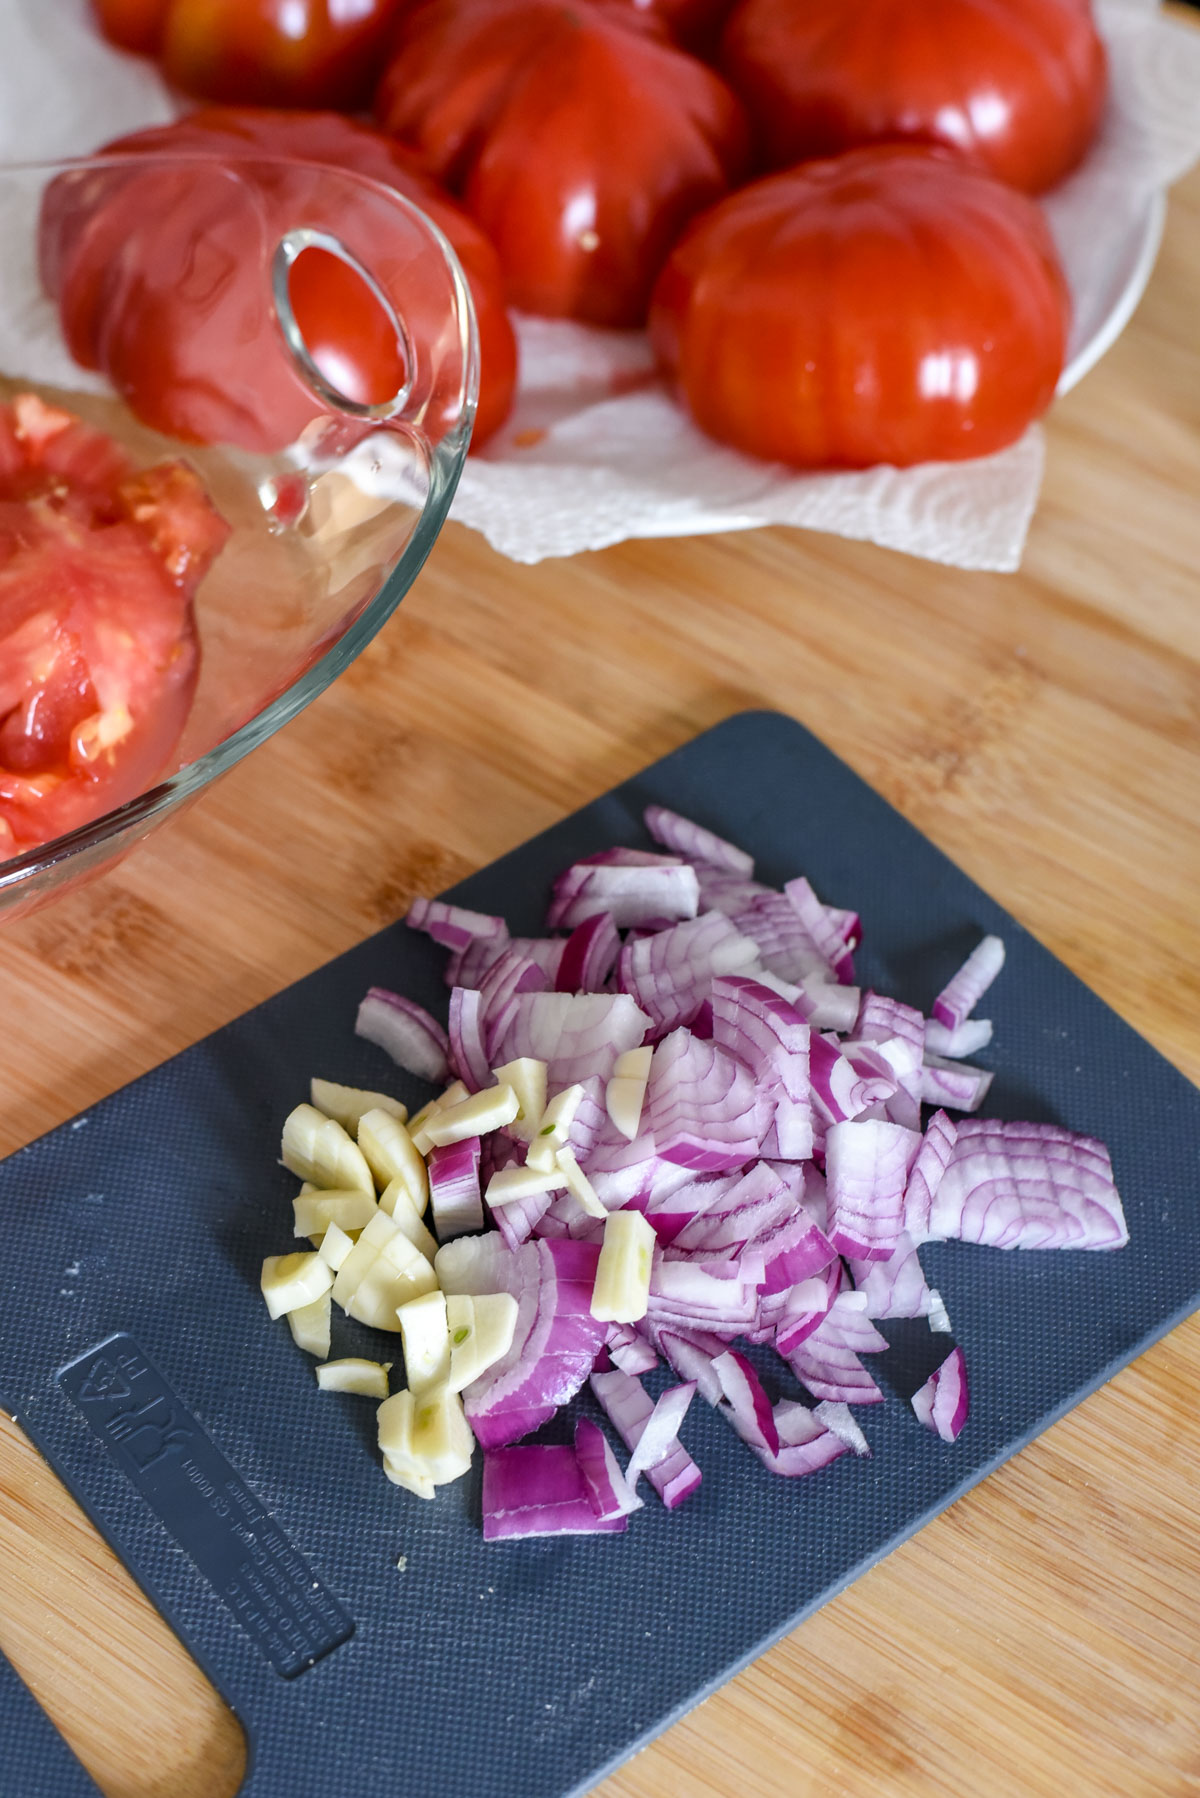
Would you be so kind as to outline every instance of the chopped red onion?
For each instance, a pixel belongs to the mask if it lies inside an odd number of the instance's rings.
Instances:
[[[841,1288],[843,1275],[842,1263],[836,1257],[820,1273],[799,1282],[784,1295],[784,1307],[775,1324],[774,1341],[778,1351],[785,1359],[818,1328],[828,1314]]]
[[[635,1454],[643,1433],[647,1429],[657,1408],[638,1380],[615,1369],[591,1375],[592,1390],[628,1449]],[[667,1509],[677,1508],[701,1483],[701,1472],[675,1437],[645,1472]],[[687,1394],[689,1402],[694,1388],[683,1387],[672,1390]]]
[[[507,922],[501,917],[474,912],[440,900],[417,898],[412,902],[405,920],[409,927],[422,931],[441,945],[457,952],[464,951],[473,940],[491,941],[502,946],[509,940]]]
[[[554,982],[556,990],[570,992],[599,992],[604,989],[614,969],[621,946],[620,936],[610,912],[597,912],[576,926],[563,946]]]
[[[967,1019],[953,1030],[949,1030],[937,1020],[931,1018],[925,1022],[925,1048],[930,1054],[957,1060],[971,1056],[989,1045],[993,1037],[993,1026],[990,1020]]]
[[[654,1032],[659,1035],[690,1021],[707,998],[714,978],[752,965],[757,960],[756,946],[719,912],[706,912],[701,916],[626,942],[617,960],[617,987],[633,996],[652,1021]]]
[[[936,1295],[928,1286],[914,1241],[905,1231],[900,1232],[893,1252],[885,1259],[860,1260],[850,1257],[849,1264],[856,1288],[865,1297],[867,1317],[875,1320],[929,1316],[935,1307]]]
[[[483,1536],[485,1541],[512,1540],[537,1536],[625,1532],[628,1520],[623,1512],[599,1516],[589,1483],[573,1447],[552,1445],[520,1445],[486,1450],[483,1459]]]
[[[547,928],[571,930],[598,913],[607,913],[617,928],[629,928],[649,921],[695,919],[700,898],[695,870],[674,857],[645,857],[637,865],[585,862],[568,867],[556,880],[547,917]]]
[[[941,1109],[931,1117],[910,1174],[904,1202],[904,1227],[917,1245],[928,1239],[930,1232],[930,1216],[932,1201],[949,1161],[956,1139],[958,1126]]]
[[[582,1386],[604,1341],[605,1327],[591,1316],[590,1304],[599,1250],[595,1244],[562,1240],[538,1241],[519,1252],[523,1256],[532,1251],[536,1258],[536,1308],[522,1338],[519,1334],[523,1320],[520,1313],[509,1353],[464,1390],[463,1401],[469,1423],[485,1449],[514,1441],[541,1425]]]
[[[826,1138],[826,1173],[829,1208],[829,1241],[842,1254],[866,1260],[887,1258],[895,1249],[904,1224],[904,1198],[909,1172],[922,1142],[917,1133],[888,1121],[841,1121],[830,1126]]]
[[[746,1440],[756,1440],[772,1454],[777,1453],[780,1445],[778,1431],[770,1402],[755,1370],[745,1356],[733,1349],[728,1349],[712,1363],[723,1394],[734,1415],[735,1425]]]
[[[842,1441],[851,1452],[860,1457],[870,1457],[871,1450],[867,1439],[848,1406],[831,1401],[821,1401],[813,1409],[813,1415]]]
[[[771,1137],[764,1145],[764,1152],[785,1159],[801,1161],[812,1155],[813,1136],[809,1078],[810,1026],[788,1000],[753,978],[726,974],[712,981],[713,1041],[743,1063],[774,1106]]]
[[[920,1421],[948,1442],[955,1441],[967,1419],[969,1408],[969,1392],[965,1357],[960,1347],[955,1347],[912,1398],[912,1408]]]
[[[871,1045],[857,1044],[855,1058],[844,1052],[840,1044],[821,1034],[812,1034],[810,1038],[809,1068],[813,1105],[825,1125],[856,1118],[870,1106],[891,1097],[898,1086],[888,1065]]]
[[[484,1229],[484,1219],[479,1176],[481,1147],[480,1138],[476,1136],[431,1149],[427,1160],[432,1215],[439,1240],[444,1243],[450,1238]]]
[[[526,993],[544,991],[550,983],[544,970],[513,943],[501,953],[488,969],[479,985],[479,1026],[490,1065],[498,1063],[503,1059],[495,1051],[512,1017],[516,996]]]
[[[707,866],[725,870],[748,879],[754,874],[754,859],[744,851],[690,819],[657,804],[646,807],[643,816],[647,831],[662,845],[690,862],[699,862]]]
[[[450,1055],[453,1070],[472,1093],[493,1084],[487,1046],[484,1035],[480,990],[456,987],[451,991],[448,1016]]]
[[[604,1432],[591,1419],[581,1418],[576,1424],[574,1450],[593,1509],[603,1519],[622,1517],[643,1506],[643,1500],[636,1494],[627,1476],[623,1474]]]
[[[384,988],[371,987],[360,1004],[355,1027],[356,1034],[384,1049],[396,1064],[418,1077],[433,1083],[443,1082],[448,1076],[449,1041],[443,1028],[431,1014],[418,1004]]]
[[[817,1399],[852,1404],[883,1402],[883,1393],[860,1361],[860,1353],[885,1351],[888,1342],[870,1325],[860,1293],[842,1292],[815,1331],[785,1357],[797,1377]]]
[[[974,1112],[980,1107],[992,1083],[993,1073],[964,1063],[947,1060],[926,1051],[921,1073],[920,1094],[922,1102],[950,1107],[959,1111]]]
[[[786,883],[783,890],[822,957],[832,968],[839,984],[851,984],[854,979],[853,949],[860,939],[861,931],[857,915],[837,910],[832,912],[821,903],[806,878],[799,877]]]
[[[1105,1145],[1054,1125],[966,1119],[959,1123],[949,1162],[932,1198],[927,1234],[934,1239],[951,1238],[1001,1248],[1055,1248],[1110,1249],[1124,1246],[1129,1236]]]
[[[496,1046],[495,1055],[498,1064],[527,1056],[547,1062],[549,1089],[554,1092],[592,1077],[607,1081],[620,1054],[640,1045],[651,1022],[627,994],[578,994],[543,992],[517,995],[512,1002],[511,1016]]]
[[[836,980],[833,966],[818,947],[796,909],[785,894],[769,889],[756,895],[746,910],[735,913],[732,920],[740,933],[756,943],[763,968],[789,982],[799,982],[816,975],[831,982]]]
[[[759,897],[772,894],[772,889],[737,872],[697,862],[696,866],[699,888],[701,911],[716,910],[733,919],[745,914]]]
[[[653,1060],[643,1108],[643,1123],[653,1135],[659,1157],[700,1172],[721,1172],[742,1166],[757,1153],[764,1131],[764,1107],[754,1082],[745,1069],[714,1044],[702,1041],[681,1027],[659,1044]]]
[[[951,1031],[958,1028],[970,1015],[1001,970],[1005,959],[1005,948],[1002,939],[989,935],[984,937],[936,999],[931,1010],[931,1017]]]

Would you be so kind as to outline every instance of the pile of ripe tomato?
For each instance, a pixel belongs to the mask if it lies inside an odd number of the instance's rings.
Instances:
[[[356,0],[94,0],[103,30],[115,43],[157,56],[178,88],[223,104],[112,148],[188,147],[225,155],[236,143],[341,162],[390,182],[431,210],[464,259],[481,322],[484,389],[477,444],[504,420],[516,372],[507,307],[606,326],[649,327],[661,368],[698,423],[715,438],[798,467],[849,467],[977,456],[1010,444],[1051,401],[1064,358],[1070,299],[1036,198],[1077,166],[1097,130],[1106,97],[1106,60],[1087,0]],[[178,227],[130,181],[90,208],[85,193],[59,212],[43,262],[79,359],[106,369],[137,411],[177,433],[263,441],[265,415],[290,432],[296,420],[260,406],[249,425],[243,395],[198,407],[201,370],[176,378],[196,333],[187,298],[155,286],[156,234]],[[310,109],[375,110],[371,126]],[[120,242],[120,273],[101,281],[98,268]]]

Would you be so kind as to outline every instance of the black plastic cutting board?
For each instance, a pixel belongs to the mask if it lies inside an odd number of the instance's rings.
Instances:
[[[9,1248],[0,1275],[0,1394],[243,1720],[251,1750],[245,1795],[302,1798],[349,1790],[363,1798],[553,1798],[580,1792],[1029,1440],[1200,1302],[1200,1231],[1195,1207],[1200,1094],[891,808],[794,721],[754,712],[730,720],[462,884],[452,897],[507,916],[515,932],[538,929],[552,873],[576,856],[619,842],[645,843],[641,810],[652,799],[689,814],[753,851],[766,881],[806,872],[824,899],[862,912],[861,978],[924,1007],[985,930],[1004,935],[1009,963],[983,1009],[995,1019],[993,1114],[1058,1121],[1108,1140],[1133,1239],[1122,1253],[1008,1253],[941,1244],[923,1254],[969,1360],[974,1409],[959,1443],[944,1446],[896,1398],[861,1415],[875,1453],[794,1482],[769,1475],[704,1404],[694,1405],[683,1432],[705,1475],[698,1497],[669,1515],[651,1497],[623,1536],[485,1546],[479,1531],[479,1470],[426,1504],[386,1484],[373,1449],[374,1405],[316,1391],[310,1362],[266,1316],[257,1285],[261,1257],[289,1246],[293,1181],[276,1163],[279,1125],[315,1073],[352,1084],[387,1085],[393,1074],[381,1053],[352,1034],[357,1003],[368,984],[386,984],[443,1009],[442,951],[402,926],[390,928],[0,1165],[0,1207]],[[30,1738],[17,1789],[0,1760],[4,1798],[67,1798],[71,1776]],[[393,1089],[415,1101],[425,1090],[400,1074]]]

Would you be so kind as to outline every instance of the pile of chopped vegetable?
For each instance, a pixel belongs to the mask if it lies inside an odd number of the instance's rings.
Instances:
[[[691,821],[652,805],[644,820],[663,852],[613,848],[573,864],[555,881],[544,938],[512,938],[504,919],[419,899],[406,920],[448,950],[448,1026],[408,999],[376,987],[363,999],[356,1028],[403,1069],[444,1089],[411,1118],[395,1098],[318,1081],[283,1126],[282,1161],[305,1182],[294,1202],[295,1232],[313,1247],[265,1262],[262,1287],[272,1316],[286,1315],[297,1343],[317,1357],[320,1386],[379,1398],[379,1441],[387,1478],[424,1498],[468,1469],[476,1442],[482,1447],[485,1538],[625,1531],[643,1472],[666,1507],[681,1505],[702,1479],[679,1434],[697,1390],[773,1473],[796,1477],[870,1448],[851,1408],[883,1402],[866,1359],[888,1348],[879,1321],[922,1317],[947,1350],[910,1403],[920,1423],[952,1443],[968,1418],[968,1372],[940,1295],[927,1284],[918,1253],[924,1241],[952,1239],[998,1248],[1119,1249],[1129,1238],[1105,1146],[1057,1126],[977,1117],[992,1076],[962,1059],[988,1044],[992,1026],[972,1014],[1004,963],[1003,943],[986,936],[934,1003],[931,1015],[853,983],[858,916],[822,902],[804,877],[776,890],[755,880],[751,857]],[[388,1395],[389,1363],[329,1359],[331,1305],[402,1340],[407,1387]],[[571,1445],[525,1441],[588,1385],[629,1455],[624,1472],[600,1426],[581,1415]],[[807,1397],[771,1402],[745,1344],[772,1348]],[[662,1361],[678,1379],[654,1401],[641,1380]]]

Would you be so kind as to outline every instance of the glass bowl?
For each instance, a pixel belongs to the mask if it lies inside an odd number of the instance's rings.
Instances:
[[[142,153],[0,169],[0,401],[30,392],[111,435],[139,469],[182,458],[199,477],[231,532],[194,596],[200,667],[183,733],[154,783],[78,828],[0,860],[0,915],[10,918],[30,910],[118,858],[308,705],[367,646],[414,581],[447,515],[469,443],[480,377],[478,339],[470,291],[443,234],[406,198],[350,171],[303,165],[282,183],[279,163],[253,155],[221,158]],[[47,246],[38,229],[59,202],[126,222],[129,241],[158,206],[178,224],[197,197],[197,227],[164,232],[154,279],[212,308],[193,338],[202,380],[237,386],[255,444],[184,441],[148,427],[105,377],[73,360],[56,305],[43,290]],[[334,259],[376,325],[382,317],[395,350],[395,391],[346,394],[327,344],[307,342],[292,271],[304,253]],[[236,266],[213,269],[212,244],[236,218]],[[246,390],[247,350],[270,401],[260,407]],[[3,563],[0,559],[0,678],[4,672]],[[238,306],[225,312],[233,282]]]

